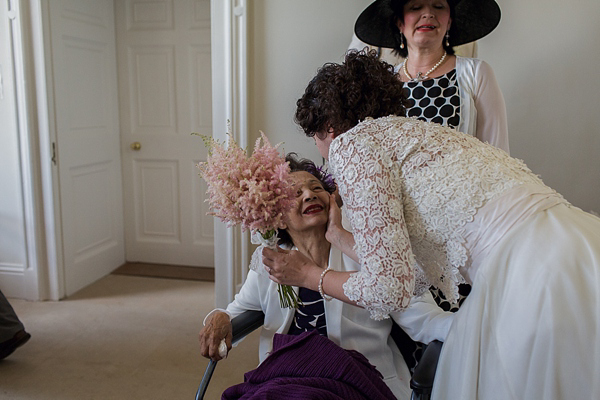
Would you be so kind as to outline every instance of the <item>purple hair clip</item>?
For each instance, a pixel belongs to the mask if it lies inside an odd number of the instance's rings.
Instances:
[[[337,186],[333,177],[332,174],[328,173],[326,168],[323,166],[320,166],[316,167],[316,169],[317,173],[321,176],[321,180],[326,187],[331,188],[331,191],[334,191]]]

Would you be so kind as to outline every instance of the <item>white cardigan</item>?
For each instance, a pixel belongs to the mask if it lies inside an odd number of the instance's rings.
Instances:
[[[402,356],[390,335],[392,324],[390,319],[379,321],[371,319],[368,311],[335,299],[325,302],[325,313],[328,337],[342,348],[359,351],[381,372],[387,385],[399,399],[410,399],[410,374]],[[264,360],[272,349],[272,340],[275,333],[286,333],[291,325],[295,309],[284,309],[280,307],[276,284],[268,278],[268,275],[250,270],[246,280],[233,302],[228,305],[227,312],[235,316],[247,310],[262,310],[265,315],[265,320],[260,336],[259,353],[260,363]],[[433,340],[444,340],[454,317],[452,313],[445,312],[438,307],[429,292],[420,298],[414,299],[408,309],[401,313],[391,314],[392,318],[416,341],[427,343]],[[358,271],[358,264],[343,254],[333,246],[330,255],[329,264],[334,270],[345,271]],[[255,251],[263,251],[261,246]]]
[[[476,137],[481,140],[504,150],[509,154],[509,146],[506,107],[504,99],[492,68],[484,61],[478,59],[456,56],[456,68],[457,82],[461,99],[460,110],[460,122],[458,130]]]

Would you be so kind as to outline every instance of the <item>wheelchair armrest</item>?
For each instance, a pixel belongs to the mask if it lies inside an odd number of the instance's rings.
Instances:
[[[237,316],[231,320],[232,326],[232,344],[236,343],[252,332],[260,327],[264,324],[264,313],[259,310],[248,310]],[[202,400],[206,392],[209,383],[217,363],[218,362],[211,359],[204,373],[203,377],[196,394],[196,400]]]
[[[260,327],[264,324],[264,313],[259,310],[248,310],[239,315],[235,317],[231,320],[232,326],[232,343],[236,343],[252,332]]]
[[[414,371],[410,384],[411,387],[415,393],[424,394],[430,394],[432,389],[438,361],[443,343],[439,341],[432,341],[425,349]]]

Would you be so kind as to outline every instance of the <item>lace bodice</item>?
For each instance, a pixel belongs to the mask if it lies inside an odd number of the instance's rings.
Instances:
[[[464,239],[464,227],[485,203],[511,188],[525,183],[544,185],[520,160],[509,157],[507,153],[465,134],[434,124],[429,124],[410,118],[391,116],[374,120],[369,118],[335,139],[330,146],[329,163],[338,184],[353,231],[361,267],[360,271],[350,276],[343,288],[347,296],[369,310],[373,319],[385,319],[390,312],[406,308],[412,296],[420,294],[432,285],[440,288],[448,299],[458,300],[458,284],[465,281],[457,269],[467,264],[468,256]]]

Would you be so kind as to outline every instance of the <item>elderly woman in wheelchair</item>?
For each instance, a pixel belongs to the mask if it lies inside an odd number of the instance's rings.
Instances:
[[[277,283],[270,279],[269,268],[262,263],[262,248],[258,248],[252,258],[252,265],[246,281],[232,303],[224,310],[213,310],[205,319],[199,338],[202,355],[215,361],[222,359],[232,347],[232,328],[231,319],[248,310],[261,310],[264,314],[264,322],[260,336],[259,357],[262,367],[271,352],[279,354],[281,349],[274,349],[274,340],[277,334],[294,335],[319,334],[320,341],[326,339],[333,346],[364,356],[370,368],[374,367],[385,385],[381,392],[384,398],[390,398],[386,388],[398,399],[410,399],[410,373],[397,345],[391,337],[392,328],[395,323],[404,330],[413,340],[425,343],[435,340],[444,341],[454,314],[440,310],[429,293],[412,300],[410,305],[403,313],[390,313],[391,319],[373,320],[368,311],[353,304],[342,294],[324,294],[321,284],[314,288],[295,288],[301,301],[297,309],[280,307]],[[335,185],[329,176],[309,160],[299,158],[293,153],[286,157],[297,185],[297,200],[295,206],[286,216],[287,229],[279,231],[279,251],[295,250],[320,267],[320,283],[330,270],[348,272],[357,271],[358,265],[353,259],[351,234],[340,235],[341,212],[335,200]],[[307,348],[301,350],[302,354],[322,366],[334,361],[327,351]],[[346,255],[331,241],[351,255]],[[364,391],[361,396],[353,398],[367,398]],[[337,230],[334,238],[331,232]]]

